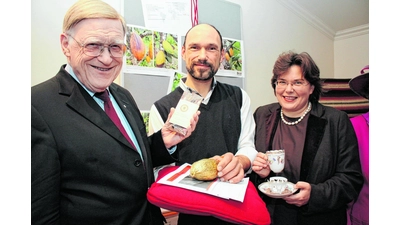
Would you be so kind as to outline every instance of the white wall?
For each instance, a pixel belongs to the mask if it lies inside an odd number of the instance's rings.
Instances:
[[[226,0],[235,3],[242,7],[243,28],[243,38],[245,51],[246,89],[251,97],[253,110],[258,106],[270,103],[276,101],[270,82],[272,75],[273,64],[281,52],[289,50],[293,50],[297,52],[306,51],[311,55],[317,64],[320,70],[322,78],[351,78],[357,76],[362,68],[369,63],[368,59],[369,41],[369,35],[358,36],[338,41],[334,41],[324,35],[299,17],[276,0],[253,0],[249,1],[235,0]]]
[[[35,85],[52,77],[58,72],[62,64],[66,64],[66,59],[61,49],[60,40],[60,35],[62,32],[63,19],[66,12],[77,0],[65,0],[61,1],[47,0],[33,0],[31,6],[31,85]],[[123,0],[104,0],[120,12],[120,11]]]
[[[233,0],[228,1],[241,5],[242,9],[244,50],[245,58],[246,89],[250,96],[253,110],[258,106],[270,103],[276,101],[270,82],[273,66],[279,54],[285,51],[292,50],[299,52],[306,51],[311,55],[318,65],[321,71],[321,76],[326,77],[334,77],[334,46],[333,41],[328,38],[290,11],[277,1],[253,0],[249,1]]]
[[[63,17],[69,7],[73,4],[73,0],[58,1],[44,0],[34,0],[31,5],[31,84],[34,85],[43,81],[55,75],[58,71],[61,65],[66,62],[65,57],[61,51],[60,40],[60,35],[62,31],[62,27]]]
[[[297,52],[306,51],[313,57],[320,69],[322,78],[351,78],[358,75],[361,68],[368,64],[368,35],[355,37],[334,42],[289,10],[276,0],[226,0],[241,5],[243,22],[242,27],[244,46],[246,84],[245,87],[252,101],[252,110],[259,106],[276,101],[270,82],[273,64],[280,53],[289,50],[293,50]],[[59,36],[62,31],[62,25],[63,17],[68,8],[76,1],[74,0],[55,1],[51,0],[34,0],[32,4],[32,48],[32,55],[31,62],[32,69],[31,86],[39,83],[55,75],[61,65],[66,62],[59,43]],[[121,12],[123,0],[107,0],[107,2]]]
[[[369,34],[364,34],[366,35],[362,35],[346,39],[340,40],[335,41],[334,56],[334,67],[335,71],[334,76],[336,78],[351,78],[355,76],[359,75],[361,70],[364,66],[369,65]]]

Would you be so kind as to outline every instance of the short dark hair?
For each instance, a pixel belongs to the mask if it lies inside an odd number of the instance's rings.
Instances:
[[[292,65],[296,65],[300,66],[303,76],[310,84],[314,86],[314,91],[309,97],[309,102],[318,102],[322,91],[322,85],[320,77],[320,71],[318,67],[310,55],[306,52],[296,53],[292,51],[288,51],[279,55],[274,65],[273,70],[273,75],[271,79],[271,84],[275,92],[276,85],[275,83],[279,77],[283,74],[287,72]]]

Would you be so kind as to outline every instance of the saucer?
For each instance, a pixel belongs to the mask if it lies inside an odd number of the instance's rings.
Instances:
[[[272,182],[268,181],[269,182],[264,182],[259,185],[258,188],[261,192],[272,198],[281,198],[292,195],[293,193],[297,191],[297,190],[298,189],[294,188],[294,184],[290,182],[285,182],[284,187],[283,186],[284,190],[280,193],[275,193],[271,191],[276,187],[276,182]]]

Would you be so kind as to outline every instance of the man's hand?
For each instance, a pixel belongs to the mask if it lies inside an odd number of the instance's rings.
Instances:
[[[218,162],[217,171],[218,169],[218,177],[223,181],[228,181],[231,183],[237,183],[241,181],[244,177],[244,171],[248,169],[250,166],[250,161],[246,156],[240,155],[235,156],[230,152],[227,153],[221,156],[214,156],[213,158],[217,160]]]
[[[200,111],[197,111],[193,116],[190,122],[190,126],[187,129],[186,135],[183,135],[171,129],[170,128],[171,125],[169,121],[171,117],[175,110],[176,109],[172,107],[168,116],[168,118],[161,130],[164,143],[167,149],[169,149],[174,146],[176,145],[191,135],[191,133],[195,130],[197,122],[198,122]]]

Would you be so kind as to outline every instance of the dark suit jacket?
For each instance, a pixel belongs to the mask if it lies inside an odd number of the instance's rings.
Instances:
[[[301,207],[293,207],[297,209],[297,215],[298,225],[331,225],[346,224],[346,210],[347,204],[356,198],[363,184],[357,141],[353,127],[346,113],[333,108],[324,106],[318,103],[313,103],[307,126],[306,137],[301,164],[300,180],[289,180],[293,183],[300,181],[304,181],[311,184],[311,195],[308,204]],[[256,126],[255,144],[258,151],[263,152],[272,149],[272,142],[277,128],[277,124],[279,120],[280,106],[277,102],[272,104],[263,106],[256,109],[254,115]],[[270,198],[263,194],[261,194],[270,212],[273,221],[275,204],[288,204],[283,201]],[[261,178],[253,172],[250,179],[257,185],[266,180]],[[286,217],[290,215],[279,215],[282,217]]]
[[[126,117],[137,139],[144,158],[144,162],[97,103],[65,70],[64,64],[56,76],[31,88],[31,216],[32,224],[119,224],[139,225],[150,224],[163,224],[161,210],[148,202],[146,196],[147,190],[154,181],[153,169],[150,151],[150,144],[141,114],[131,94],[125,89],[114,83],[109,88]],[[156,149],[165,149],[162,140],[157,140],[158,146],[152,146]],[[152,137],[161,139],[159,132]]]

